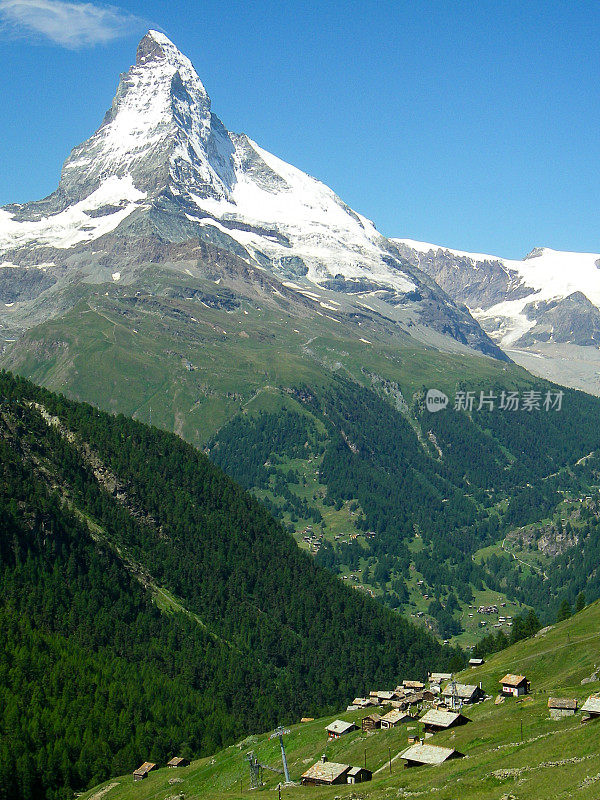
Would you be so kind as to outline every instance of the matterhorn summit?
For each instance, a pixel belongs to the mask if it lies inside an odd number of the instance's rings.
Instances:
[[[210,99],[192,64],[163,33],[150,30],[139,43],[135,64],[121,77],[114,100],[96,133],[74,149],[64,164],[58,189],[44,200],[0,208],[0,265],[15,270],[9,315],[12,329],[29,327],[65,309],[71,301],[60,291],[68,284],[118,282],[131,285],[145,271],[167,263],[173,269],[173,251],[200,242],[219,251],[210,255],[213,266],[233,257],[255,272],[259,270],[281,285],[268,291],[292,295],[319,314],[345,320],[375,319],[407,335],[424,338],[429,344],[473,348],[497,357],[505,357],[464,309],[458,307],[430,278],[403,258],[398,246],[381,235],[370,221],[352,210],[327,186],[264,150],[245,135],[230,132],[212,111]],[[21,273],[23,269],[42,269],[44,277]],[[28,287],[26,297],[18,289],[21,279]]]
[[[210,99],[191,63],[165,35],[151,30],[139,43],[135,65],[121,78],[115,98],[98,131],[87,141],[75,148],[63,166],[59,192],[70,201],[77,201],[97,190],[110,178],[117,178],[134,186],[137,191],[149,194],[184,186],[204,196],[225,197],[234,179],[232,157],[234,147],[225,128],[211,112]]]

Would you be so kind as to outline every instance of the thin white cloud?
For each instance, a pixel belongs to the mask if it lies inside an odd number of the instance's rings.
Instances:
[[[0,0],[0,18],[1,28],[21,35],[25,34],[43,37],[58,45],[71,49],[107,43],[129,34],[136,33],[148,26],[144,20],[124,10],[114,6],[97,5],[89,2],[67,2],[63,0]]]

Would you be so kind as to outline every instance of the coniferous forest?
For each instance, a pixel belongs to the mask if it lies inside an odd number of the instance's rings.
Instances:
[[[0,373],[0,617],[5,645],[0,654],[0,798],[65,798],[116,773],[132,770],[143,760],[163,761],[175,753],[199,756],[274,724],[335,709],[373,683],[385,685],[406,674],[423,677],[428,670],[460,666],[463,657],[371,599],[345,587],[307,557],[265,509],[198,451],[171,434],[67,400],[6,373]]]
[[[493,554],[480,561],[472,557],[477,550],[501,541],[511,530],[561,515],[558,509],[566,496],[579,497],[596,493],[600,478],[600,429],[597,424],[597,398],[565,388],[562,412],[524,411],[491,413],[487,410],[428,412],[423,407],[424,391],[404,413],[376,393],[338,375],[327,388],[298,390],[297,397],[307,414],[285,412],[238,416],[220,430],[211,443],[210,456],[248,489],[263,489],[271,478],[271,491],[286,501],[273,509],[274,513],[292,509],[308,520],[312,509],[301,508],[277,475],[277,457],[296,458],[301,444],[322,457],[319,475],[330,503],[355,502],[363,512],[355,526],[374,532],[366,545],[324,542],[317,555],[318,562],[336,572],[339,565],[354,568],[361,557],[375,562],[374,582],[385,588],[383,600],[396,608],[406,602],[405,578],[412,564],[425,580],[435,599],[428,610],[444,637],[458,632],[450,613],[455,598],[470,604],[474,589],[489,587],[534,608],[545,625],[554,621],[563,602],[573,605],[580,591],[589,600],[600,598],[600,574],[596,568],[600,546],[600,512],[584,506],[578,514],[577,542],[554,559],[555,567],[546,574],[522,572],[511,558]],[[418,533],[423,547],[416,552],[408,547]]]

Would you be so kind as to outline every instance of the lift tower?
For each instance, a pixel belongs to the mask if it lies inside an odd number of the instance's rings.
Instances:
[[[291,731],[280,726],[270,735],[269,739],[278,738],[279,740],[281,750],[283,766],[286,783],[291,783],[288,768],[283,739],[283,735],[291,733]]]

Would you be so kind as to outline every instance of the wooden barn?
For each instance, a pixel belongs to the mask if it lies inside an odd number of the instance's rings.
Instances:
[[[399,709],[393,709],[383,716],[380,721],[380,727],[383,729],[387,729],[392,728],[401,723],[410,719],[411,719],[410,715]]]
[[[347,774],[347,784],[353,784],[360,783],[370,781],[372,778],[372,772],[364,767],[351,767]]]
[[[429,674],[429,683],[434,685],[439,686],[444,682],[451,681],[452,677],[452,673],[438,672],[433,672]]]
[[[373,713],[361,719],[363,720],[361,722],[362,731],[369,731],[381,728],[381,722],[382,716],[376,713]]]
[[[175,768],[184,767],[189,765],[189,760],[183,757],[174,757],[169,761],[167,762],[167,766],[171,768]]]
[[[464,755],[451,748],[436,746],[419,742],[411,746],[401,753],[400,757],[405,760],[405,767],[410,767],[426,765],[438,765],[450,759],[462,757]]]
[[[438,709],[430,709],[419,721],[424,724],[424,731],[432,733],[465,724],[470,721],[460,713]]]
[[[442,693],[442,697],[446,703],[452,705],[456,703],[460,705],[474,703],[480,700],[484,696],[484,692],[478,685],[457,683],[453,682],[448,684],[444,689]]]
[[[577,710],[577,700],[569,698],[550,698],[548,701],[549,714],[552,719],[559,719],[568,716],[573,716]]]
[[[588,714],[590,719],[596,718],[600,718],[600,697],[592,695],[586,701],[582,707],[582,712]]]
[[[156,764],[151,762],[144,762],[141,766],[134,771],[133,775],[134,781],[138,781],[146,778],[149,772],[156,768]]]
[[[329,740],[340,738],[340,736],[345,735],[353,731],[358,730],[358,727],[353,723],[337,719],[326,728]]]
[[[499,681],[502,686],[502,694],[510,696],[518,697],[529,693],[530,689],[530,684],[526,677],[522,675],[510,674],[510,673],[506,675]]]
[[[305,772],[301,777],[301,781],[302,785],[334,785],[347,783],[347,777],[351,765],[327,761],[324,757]]]

